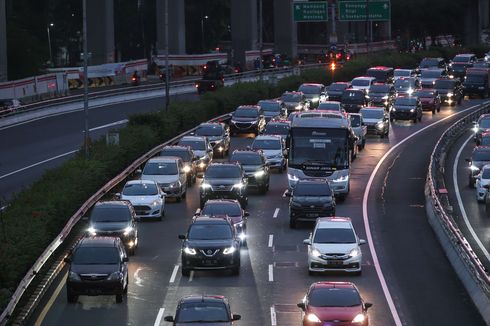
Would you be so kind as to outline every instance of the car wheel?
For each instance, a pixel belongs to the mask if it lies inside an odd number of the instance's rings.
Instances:
[[[261,186],[259,191],[261,195],[262,194],[266,194],[268,189],[267,184],[266,186],[265,184]]]
[[[390,117],[390,122],[393,122],[394,120],[395,119]]]
[[[422,114],[418,119],[419,122],[421,122],[422,118]]]
[[[232,270],[232,274],[235,275],[239,275],[240,273],[240,260],[238,260],[238,263],[234,266],[233,266],[231,270]]]
[[[201,198],[200,201],[200,208],[202,209],[203,208],[205,203],[204,199]]]
[[[411,121],[413,121],[413,123],[417,123],[417,118],[415,118]]]
[[[432,114],[435,114],[436,113],[436,109],[434,107],[432,110]]]
[[[122,303],[123,301],[123,294],[116,294],[116,303]]]
[[[165,215],[165,211],[162,209],[160,214],[158,218],[159,221],[163,221],[162,220]]]
[[[240,200],[240,205],[241,203],[242,208],[246,208],[248,204],[248,197],[246,197]]]
[[[440,104],[437,109],[437,112],[440,112]]]
[[[354,273],[356,276],[361,276],[362,274],[362,270],[360,270]]]
[[[469,179],[469,187],[471,188],[475,188],[475,183],[472,176],[470,176]]]
[[[133,256],[135,255],[135,247],[133,247],[127,250],[128,254],[128,255]]]
[[[187,183],[186,181],[188,187],[191,187],[193,183],[192,175],[191,177],[190,175],[187,179]]]
[[[248,246],[247,239],[244,239],[241,243],[241,245],[245,248],[249,247]]]
[[[459,106],[460,104],[461,106],[462,100],[464,98],[460,97],[457,102]]]
[[[291,218],[290,219],[289,224],[290,228],[295,229],[297,228],[297,223],[295,219]]]
[[[190,275],[190,269],[184,268],[182,268],[182,276],[189,277]]]
[[[366,140],[364,137],[361,144],[361,149],[364,149],[366,144]]]
[[[385,137],[385,133],[382,133],[380,136],[380,138],[384,138]]]
[[[67,302],[70,303],[76,303],[77,299],[77,295],[76,295],[72,293],[67,288]]]

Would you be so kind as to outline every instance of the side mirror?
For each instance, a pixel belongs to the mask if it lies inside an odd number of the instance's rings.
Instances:
[[[135,173],[138,174],[142,174],[142,169],[139,169],[135,170]]]
[[[368,302],[364,304],[364,306],[366,310],[373,306],[373,304]]]
[[[247,211],[245,211],[244,214],[245,217],[249,217],[250,215],[251,214]]]
[[[174,320],[173,316],[165,316],[164,319],[164,321],[169,322],[174,322]]]
[[[311,240],[309,239],[304,239],[303,242],[303,244],[307,245],[311,245]]]
[[[200,215],[201,213],[201,209],[199,208],[197,208],[194,214],[196,217],[196,215]]]
[[[359,240],[359,245],[363,245],[367,243],[366,240],[362,239]]]
[[[288,153],[287,149],[284,149],[283,151],[283,155],[286,156],[288,155]]]
[[[128,262],[129,260],[130,259],[126,256],[124,257],[123,257],[122,261],[124,262]]]
[[[301,302],[297,304],[297,307],[303,310],[304,311],[306,310],[306,306],[304,302]]]
[[[467,162],[471,162],[471,159],[469,158],[465,158],[466,163]]]
[[[164,199],[167,194],[163,192],[161,195],[161,198]]]
[[[185,240],[186,238],[186,236],[181,234],[180,236],[179,234],[178,238],[181,240]]]
[[[70,262],[71,264],[71,258],[67,257],[66,256],[63,260],[64,262],[69,264]]]
[[[241,320],[241,315],[236,314],[232,314],[232,321],[236,321]]]
[[[121,198],[121,193],[115,193],[115,197],[120,198]]]
[[[192,159],[193,162],[196,161],[200,160],[199,159],[199,158],[194,156]]]
[[[285,194],[284,192],[285,197],[292,197],[292,192],[290,190],[286,190]]]

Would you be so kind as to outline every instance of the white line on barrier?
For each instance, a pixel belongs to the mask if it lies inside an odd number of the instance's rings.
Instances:
[[[277,322],[275,309],[274,306],[271,306],[270,308],[271,322],[271,326],[277,326]]]
[[[273,218],[277,218],[278,216],[279,210],[281,209],[277,208],[276,208],[273,215]]]
[[[469,231],[479,247],[482,251],[488,261],[490,261],[490,255],[489,253],[477,235],[472,226],[468,218],[461,196],[459,189],[460,189],[457,176],[458,176],[457,168],[460,157],[463,150],[467,144],[473,137],[472,134],[463,144],[457,153],[453,166],[453,182],[455,190],[456,196],[461,212],[462,216],[467,227]]]
[[[65,285],[68,274],[67,272],[63,277],[58,286],[53,293],[36,320],[34,324],[35,326],[39,326],[42,325],[45,318],[47,314],[58,297],[60,293]]]
[[[66,156],[76,153],[79,150],[73,150],[68,152],[67,152],[53,157],[36,163],[30,165],[17,170],[11,172],[4,175],[0,176],[0,180],[15,174],[26,170],[31,168],[60,158]]]
[[[405,138],[388,150],[379,161],[371,174],[364,192],[362,205],[364,226],[365,228],[368,245],[371,252],[376,272],[393,318],[396,326],[401,326],[403,325],[400,318],[387,284],[386,280],[380,266],[379,260],[376,251],[369,223],[368,209],[367,208],[369,193],[374,179],[378,171],[383,163],[392,152],[400,146],[417,135],[450,118],[473,109],[478,106],[486,104],[490,102],[483,102],[485,103],[478,104],[452,114],[426,126],[416,131]]]
[[[272,247],[273,245],[273,235],[271,234],[270,236],[269,234],[268,247]]]
[[[128,119],[124,119],[122,120],[121,120],[107,124],[96,127],[89,129],[90,132],[95,131],[97,130],[111,127],[123,124],[125,124],[130,121]],[[81,132],[84,133],[84,131]]]
[[[165,309],[166,308],[159,308],[159,310],[155,321],[154,326],[159,326],[163,317],[163,316]]]
[[[172,273],[170,279],[169,283],[174,283],[176,278],[179,267],[179,265],[175,265]]]
[[[271,264],[269,264],[268,269],[268,274],[269,282],[273,282],[274,281],[273,272],[273,265]]]

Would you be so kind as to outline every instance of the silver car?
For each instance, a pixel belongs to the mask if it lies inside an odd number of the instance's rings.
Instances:
[[[147,162],[142,172],[141,180],[150,180],[155,181],[166,194],[169,197],[176,198],[177,201],[181,201],[186,196],[187,186],[187,175],[184,169],[184,164],[181,158],[175,157],[154,157]]]
[[[351,113],[349,115],[351,122],[351,127],[354,133],[358,138],[357,145],[358,145],[358,149],[361,150],[365,147],[367,130],[367,126],[365,124],[363,120],[363,116],[359,113]]]
[[[266,162],[270,168],[274,168],[278,169],[281,174],[286,167],[286,159],[285,157],[287,153],[285,141],[281,136],[277,135],[261,135],[256,137],[252,144],[251,148],[254,150],[261,150],[264,154],[266,158]]]

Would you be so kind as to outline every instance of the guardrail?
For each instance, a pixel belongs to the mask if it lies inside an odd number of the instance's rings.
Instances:
[[[441,135],[431,155],[426,185],[426,208],[430,222],[452,264],[486,322],[490,324],[490,275],[478,257],[452,217],[444,177],[446,155],[455,142],[473,123],[481,114],[490,112],[490,104],[485,104],[475,111],[457,121]],[[458,265],[465,269],[458,269]],[[444,245],[449,243],[450,247]],[[458,262],[455,258],[459,258]]]

